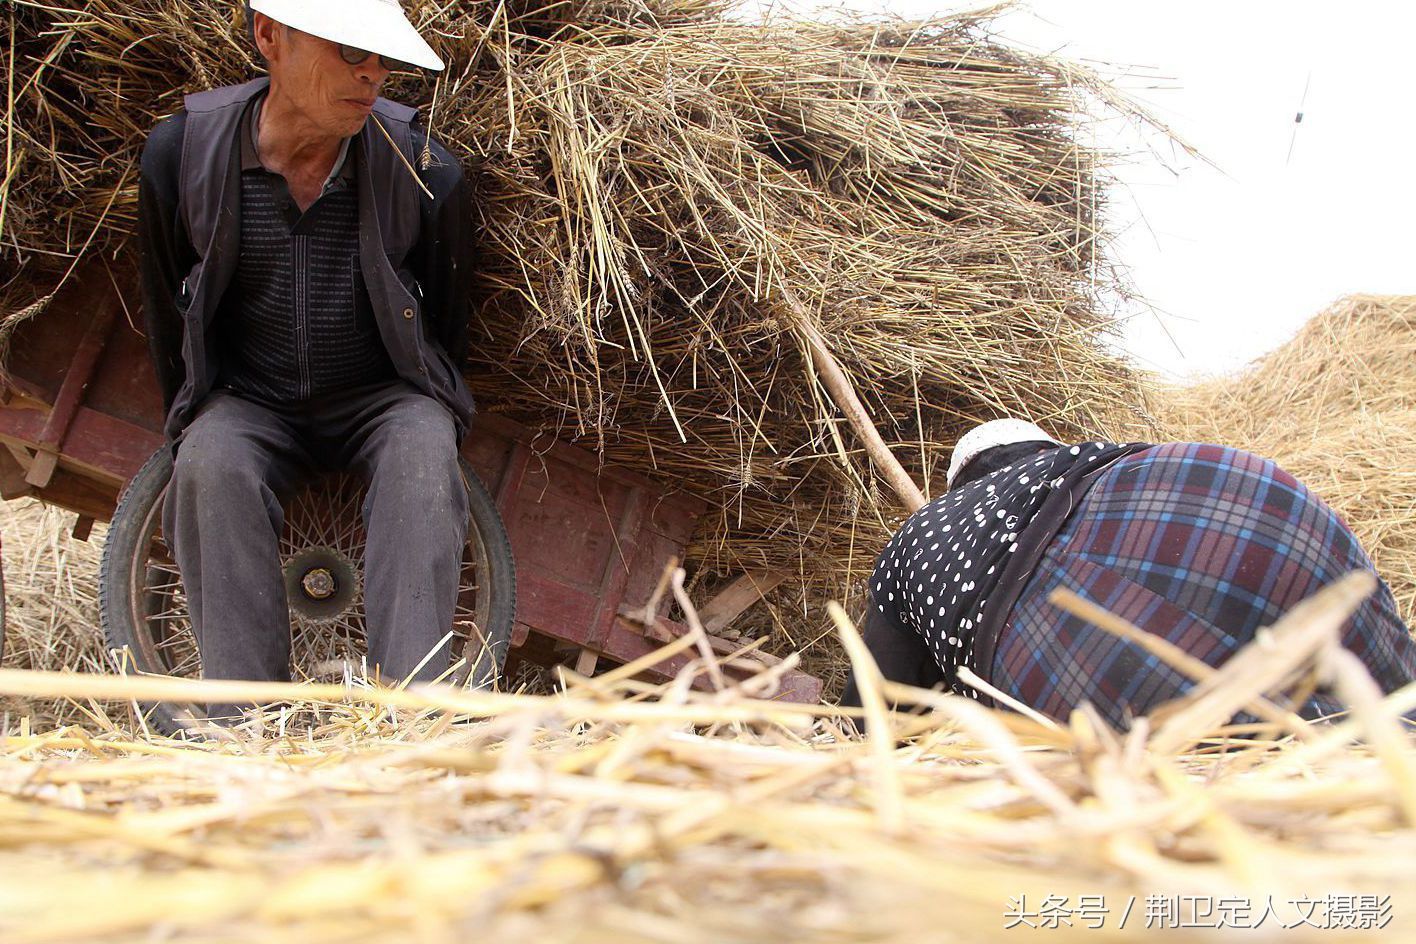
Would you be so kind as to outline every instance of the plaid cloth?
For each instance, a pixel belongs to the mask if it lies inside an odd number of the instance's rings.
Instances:
[[[1055,587],[1066,587],[1215,667],[1296,604],[1352,569],[1375,569],[1349,529],[1329,507],[1274,463],[1241,451],[1214,445],[1180,443],[1158,446],[1122,459],[1103,473],[1053,541],[1014,606],[994,650],[989,681],[999,689],[1051,717],[1062,720],[1081,702],[1090,702],[1116,728],[1129,728],[1129,719],[1188,691],[1191,681],[1146,652],[1050,605],[1046,599]],[[1362,659],[1385,693],[1416,679],[1416,646],[1384,581],[1343,629],[1342,643]],[[1342,705],[1320,691],[1298,709],[1304,717],[1314,718],[1341,710]]]

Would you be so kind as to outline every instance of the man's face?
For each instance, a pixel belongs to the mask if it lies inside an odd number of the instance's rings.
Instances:
[[[338,44],[279,24],[262,14],[256,14],[255,33],[258,45],[267,62],[273,91],[294,104],[305,119],[322,132],[341,138],[350,137],[361,130],[389,73],[377,55],[371,55],[358,65],[351,65],[342,59]]]

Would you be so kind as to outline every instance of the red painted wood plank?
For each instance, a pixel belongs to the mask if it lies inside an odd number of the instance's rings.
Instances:
[[[657,496],[650,517],[654,527],[676,532],[691,531],[694,524],[709,508],[703,500],[683,492],[673,491],[671,486],[621,466],[605,464],[596,454],[580,446],[565,442],[552,440],[543,432],[533,430],[497,414],[478,414],[474,422],[472,434],[480,430],[512,439],[529,447],[548,462],[561,461],[584,472],[593,472],[596,477],[608,479],[627,486],[644,488],[647,494]]]
[[[41,452],[55,458],[65,451],[70,430],[83,401],[84,394],[92,380],[114,324],[114,300],[110,297],[101,302],[88,327],[78,344],[65,374],[59,393],[41,431],[36,445]],[[47,484],[58,462],[47,463],[38,455],[26,480],[40,488]]]
[[[531,570],[519,570],[517,574],[517,621],[540,633],[562,641],[583,645],[590,640],[598,601],[593,594],[564,584],[547,575]]]
[[[120,489],[141,467],[163,442],[162,435],[85,407],[78,407],[60,450],[65,466],[91,476],[99,483]],[[46,414],[34,409],[6,407],[0,410],[0,437],[33,448],[40,442],[46,423]]]
[[[597,595],[599,607],[594,620],[592,647],[601,644],[616,621],[632,566],[637,556],[645,493],[640,489],[633,489],[629,495],[616,529],[617,540],[604,565],[602,582]]]

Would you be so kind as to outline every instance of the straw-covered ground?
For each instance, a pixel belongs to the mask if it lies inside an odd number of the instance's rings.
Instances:
[[[792,575],[757,619],[779,649],[806,647],[829,628],[815,617],[827,597],[858,599],[860,576],[903,512],[827,383],[833,363],[860,397],[886,443],[918,482],[937,485],[954,437],[969,421],[1022,412],[1064,433],[1086,434],[1139,400],[1139,379],[1106,345],[1108,300],[1120,287],[1105,258],[1104,157],[1085,144],[1094,115],[1136,115],[1116,91],[1077,64],[1018,52],[987,35],[992,9],[919,21],[749,23],[726,15],[719,0],[623,0],[539,3],[457,0],[406,4],[452,68],[437,82],[399,79],[390,95],[423,106],[428,125],[451,146],[477,185],[478,295],[469,379],[485,410],[506,411],[707,499],[713,507],[686,562],[703,591],[749,567]],[[55,286],[81,249],[120,271],[129,266],[139,152],[151,124],[180,107],[182,94],[256,75],[238,4],[218,0],[14,0],[0,15],[0,47],[10,52],[4,90],[6,175],[0,189],[0,347],[23,318],[42,318]]]
[[[1232,444],[1276,460],[1331,504],[1351,526],[1393,590],[1408,624],[1416,627],[1416,433],[1416,296],[1357,295],[1345,298],[1310,320],[1295,338],[1242,373],[1172,390],[1154,399],[1161,409],[1160,422],[1175,439]]]
[[[689,689],[690,667],[677,683],[650,690],[620,674],[577,680],[559,697],[270,686],[0,671],[0,692],[86,697],[307,699],[301,729],[273,712],[216,741],[171,742],[95,725],[37,732],[11,729],[0,758],[0,934],[6,942],[344,942],[500,940],[707,942],[995,940],[1006,930],[1053,939],[1143,938],[1162,928],[1244,928],[1258,940],[1400,940],[1416,931],[1416,745],[1395,716],[1416,707],[1416,684],[1382,700],[1370,678],[1336,644],[1339,627],[1371,579],[1335,583],[1175,703],[1117,735],[1083,710],[1062,725],[987,710],[968,699],[888,687],[862,662],[869,736],[857,738],[830,709],[772,703],[770,678],[707,694]],[[1338,724],[1314,726],[1254,702],[1313,669],[1330,679],[1352,711]],[[1279,719],[1266,733],[1220,727],[1245,704]],[[886,716],[885,697],[919,703],[923,714]],[[862,647],[842,611],[835,611],[849,650]]]

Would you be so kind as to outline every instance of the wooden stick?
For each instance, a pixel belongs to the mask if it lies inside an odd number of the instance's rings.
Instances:
[[[700,609],[699,615],[708,634],[715,634],[726,628],[744,612],[787,579],[784,573],[768,571],[747,572],[711,599]]]
[[[914,512],[927,503],[924,495],[887,446],[855,391],[854,387],[800,304],[790,299],[789,304],[797,315],[796,327],[810,350],[813,363],[833,401],[846,417],[863,441],[867,452],[877,468],[894,489],[908,511]]]

